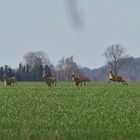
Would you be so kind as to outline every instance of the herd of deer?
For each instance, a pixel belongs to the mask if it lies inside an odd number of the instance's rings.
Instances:
[[[72,79],[74,83],[77,87],[84,85],[82,84],[86,85],[86,82],[90,81],[89,80],[86,76],[80,75],[74,73],[73,75],[72,73]],[[120,82],[124,85],[128,85],[128,83],[120,76],[115,76],[112,71],[113,70],[109,70],[108,77],[107,75],[108,83],[112,82],[110,81],[116,82]],[[56,87],[57,81],[53,76],[48,76],[47,73],[43,73],[43,76],[42,77],[48,86],[48,87],[52,87],[54,84]],[[5,73],[3,77],[3,79],[6,87],[7,85],[11,86],[17,84],[16,78],[14,77],[8,77]]]

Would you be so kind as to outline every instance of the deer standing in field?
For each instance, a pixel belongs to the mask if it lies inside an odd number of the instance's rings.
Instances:
[[[108,83],[112,82],[110,81],[116,82],[120,82],[124,85],[128,85],[128,83],[120,76],[116,76],[114,75],[112,70],[109,70],[108,79]]]
[[[85,76],[81,75],[76,75],[75,73],[73,74],[72,75],[72,79],[77,87],[79,87],[79,83],[81,87],[82,85],[83,82],[85,86],[86,84],[86,82],[90,80]]]
[[[55,85],[56,87],[57,80],[52,76],[48,76],[47,73],[44,72],[42,76],[42,77],[48,86],[48,87],[52,87],[52,85]]]
[[[3,78],[5,86],[9,85],[10,86],[17,84],[16,78],[14,77],[9,77],[5,74],[4,74]]]

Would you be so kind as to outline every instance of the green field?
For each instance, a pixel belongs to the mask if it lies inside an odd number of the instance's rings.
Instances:
[[[124,86],[120,83],[114,83],[110,84],[104,83],[89,83],[85,86],[81,88],[77,88],[71,83],[58,83],[57,87],[49,88],[42,82],[26,83],[20,83],[13,87],[6,87],[0,82],[0,140],[139,140],[140,138],[140,83],[129,83],[129,86]]]

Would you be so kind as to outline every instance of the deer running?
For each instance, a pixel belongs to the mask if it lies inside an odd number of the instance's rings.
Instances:
[[[128,83],[120,76],[115,76],[112,71],[113,70],[109,70],[108,79],[108,83],[112,82],[110,81],[116,82],[120,82],[124,85],[128,85]]]

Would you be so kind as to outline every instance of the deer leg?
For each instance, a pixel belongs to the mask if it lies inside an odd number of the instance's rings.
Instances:
[[[50,87],[54,86],[53,85],[53,82],[50,82]]]
[[[84,85],[86,85],[86,84],[84,80]]]
[[[120,81],[124,84],[122,85],[128,85],[125,80]]]
[[[50,85],[51,84],[47,83],[48,87],[50,87]]]
[[[125,85],[124,81],[122,81],[122,84]]]
[[[79,83],[77,82],[75,82],[75,84],[78,88],[79,87]]]
[[[124,85],[128,85],[128,84],[124,79],[123,82],[126,84]]]

